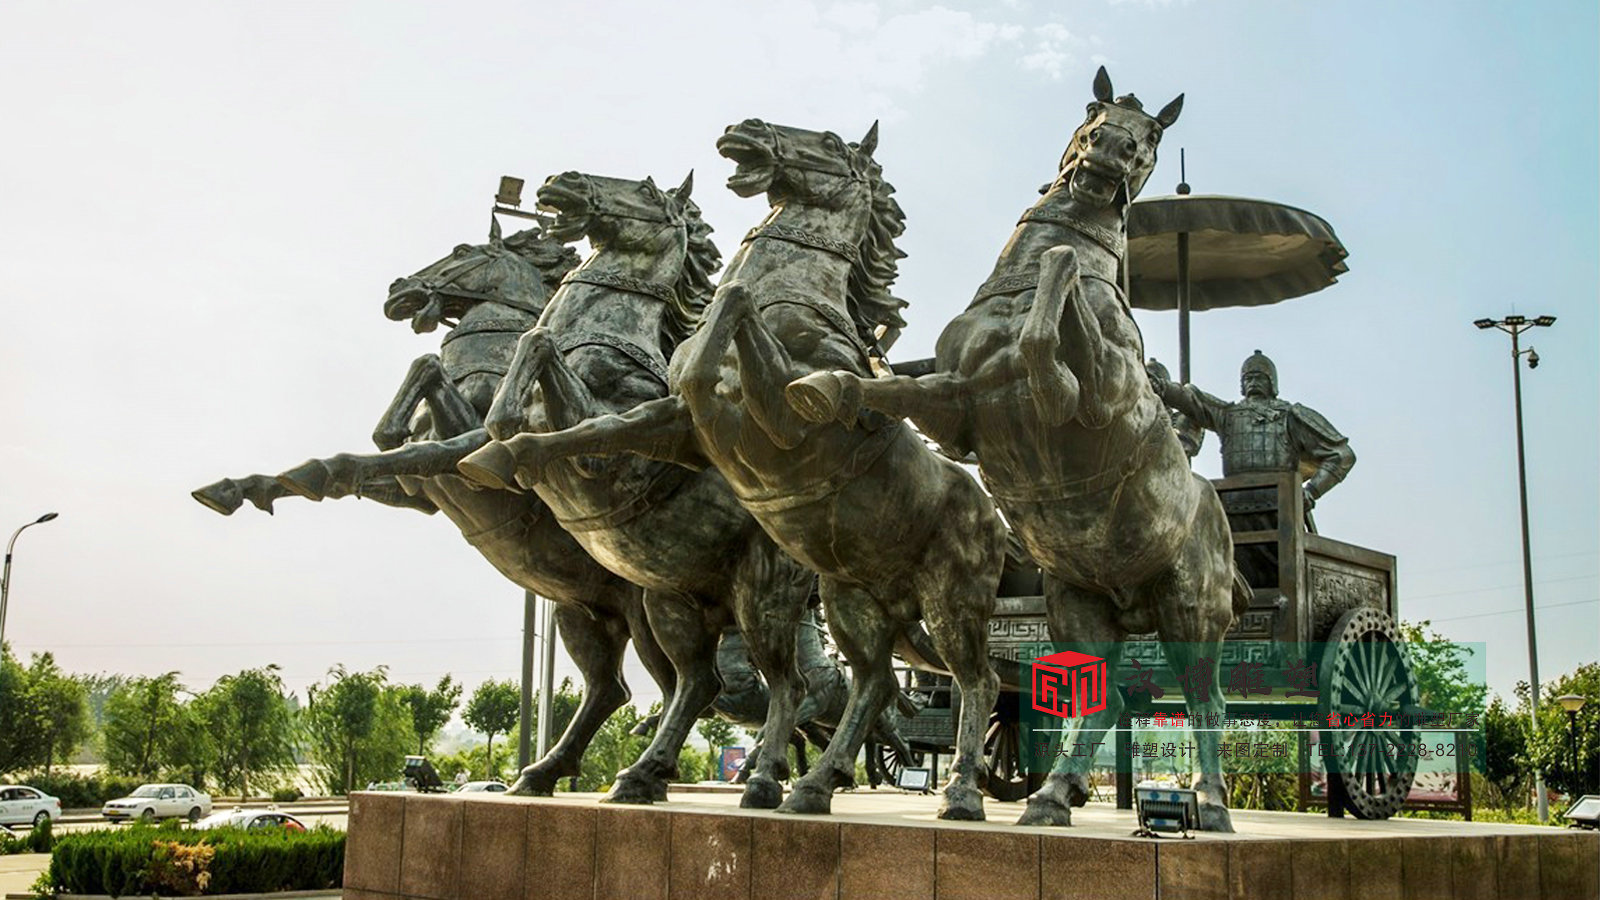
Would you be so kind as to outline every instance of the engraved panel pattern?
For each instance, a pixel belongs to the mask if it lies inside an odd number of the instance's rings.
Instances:
[[[1325,558],[1307,558],[1308,597],[1311,609],[1312,635],[1315,640],[1327,637],[1341,615],[1349,610],[1364,606],[1387,612],[1389,608],[1387,586],[1383,575],[1345,563]]]

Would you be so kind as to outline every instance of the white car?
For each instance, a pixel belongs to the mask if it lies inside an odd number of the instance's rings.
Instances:
[[[46,821],[53,821],[61,816],[60,800],[31,787],[19,785],[0,786],[0,824],[13,824],[37,826]]]
[[[193,822],[210,813],[212,806],[211,797],[187,785],[173,784],[145,784],[126,797],[105,802],[101,814],[110,821],[124,821],[136,818],[145,821],[182,816]]]
[[[262,809],[245,809],[237,807],[229,811],[217,812],[192,825],[195,830],[205,830],[228,827],[247,829],[261,829],[278,828],[292,832],[302,832],[307,830],[305,824],[295,817],[272,808]]]
[[[461,793],[483,792],[490,793],[502,793],[508,791],[508,786],[499,781],[468,781],[456,788],[456,792]]]

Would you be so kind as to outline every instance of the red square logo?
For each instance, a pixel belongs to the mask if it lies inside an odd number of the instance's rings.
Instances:
[[[1087,715],[1106,709],[1108,704],[1107,665],[1105,659],[1073,651],[1063,651],[1038,658],[1032,663],[1032,706],[1036,710],[1064,718]]]

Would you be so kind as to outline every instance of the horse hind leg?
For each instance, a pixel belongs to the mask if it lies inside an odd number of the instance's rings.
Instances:
[[[1017,824],[1061,826],[1071,826],[1071,807],[1084,805],[1091,793],[1089,777],[1096,753],[1103,744],[1106,732],[1115,726],[1123,707],[1120,691],[1107,685],[1104,708],[1076,719],[1061,745],[1086,749],[1085,755],[1057,754],[1043,786],[1028,798],[1027,807]],[[1123,652],[1125,633],[1117,622],[1112,599],[1098,593],[1074,588],[1047,574],[1044,583],[1048,622],[1053,641],[1060,643],[1070,641],[1070,649],[1104,659],[1108,676],[1117,672]]]
[[[593,616],[578,606],[557,602],[554,613],[556,626],[569,656],[577,666],[583,678],[583,691],[580,705],[562,736],[546,755],[523,770],[509,793],[549,797],[560,778],[581,774],[581,758],[597,732],[612,713],[628,701],[630,694],[622,673],[623,656],[628,639],[627,623],[619,618],[603,614]]]
[[[763,536],[752,540],[733,577],[734,610],[751,659],[767,681],[769,695],[763,730],[768,739],[766,749],[751,776],[741,801],[741,807],[769,809],[778,806],[782,799],[782,783],[789,775],[785,743],[798,725],[797,713],[805,693],[805,682],[796,663],[796,641],[812,582],[811,573],[790,559],[782,550]]]

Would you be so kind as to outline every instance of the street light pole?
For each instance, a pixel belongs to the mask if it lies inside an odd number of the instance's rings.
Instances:
[[[1525,351],[1520,348],[1520,334],[1533,327],[1548,327],[1556,321],[1556,317],[1544,315],[1529,319],[1524,316],[1512,315],[1500,320],[1485,318],[1473,322],[1480,329],[1497,328],[1511,335],[1514,384],[1514,402],[1516,431],[1526,623],[1529,654],[1532,734],[1537,734],[1540,685],[1538,671],[1529,525],[1520,370],[1522,358],[1526,353],[1529,368],[1536,368],[1540,357],[1532,347]],[[1548,823],[1548,802],[1542,772],[1535,770],[1536,808],[1541,823]]]
[[[35,525],[51,521],[58,517],[58,513],[52,512],[43,515],[33,522],[27,523],[15,530],[8,543],[4,559],[3,574],[0,574],[0,646],[3,646],[5,623],[9,593],[9,584],[13,555],[13,548],[22,531]]]

